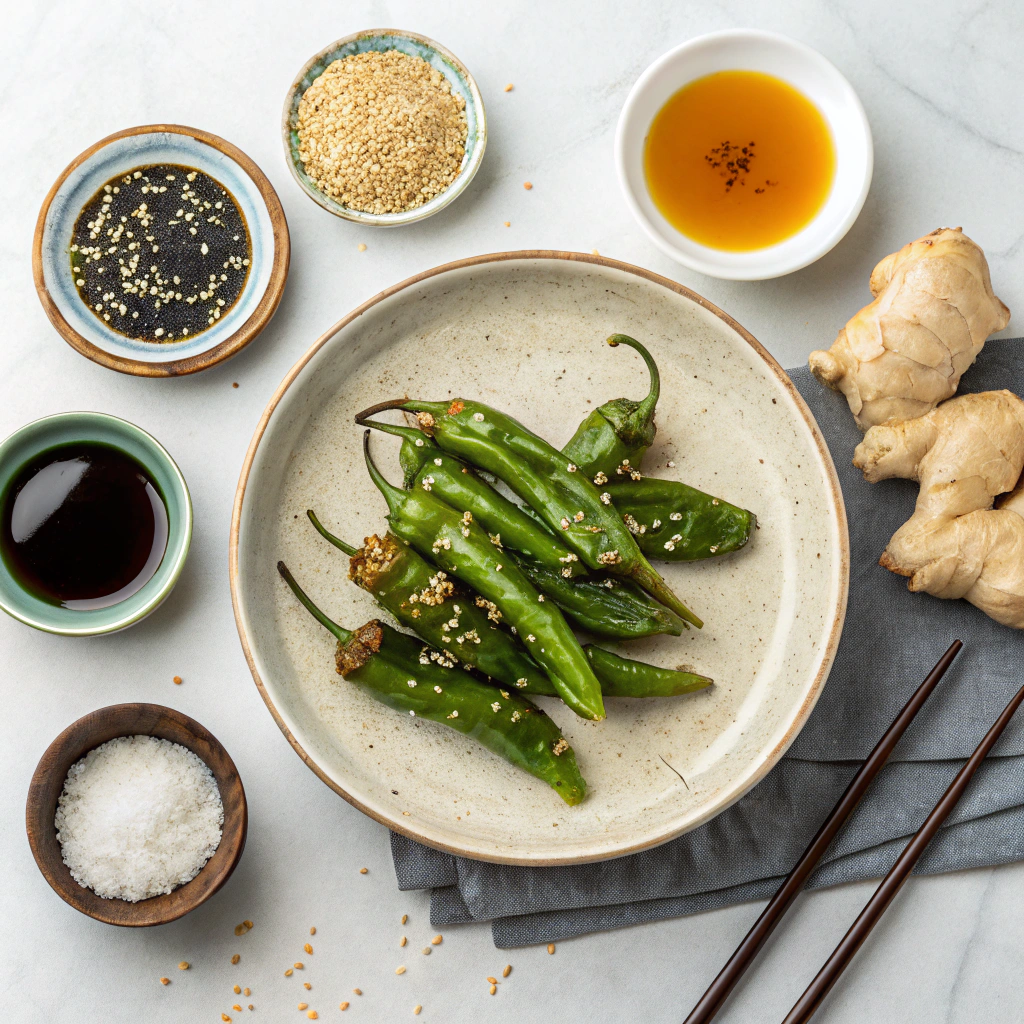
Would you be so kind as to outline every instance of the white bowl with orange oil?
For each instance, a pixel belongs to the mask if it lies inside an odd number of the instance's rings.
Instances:
[[[655,243],[671,257],[694,270],[722,279],[757,280],[779,277],[805,267],[832,249],[853,225],[866,199],[872,177],[873,150],[870,126],[856,93],[835,66],[813,49],[779,34],[752,30],[731,30],[700,36],[669,51],[644,72],[628,96],[618,123],[615,148],[617,169],[629,207]]]

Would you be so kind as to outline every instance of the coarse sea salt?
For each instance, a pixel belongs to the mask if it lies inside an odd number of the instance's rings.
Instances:
[[[219,846],[224,818],[222,799],[211,770],[196,754],[182,746],[157,737],[138,735],[114,738],[91,751],[70,768],[58,803],[55,824],[64,862],[77,882],[103,898],[118,898],[131,902],[170,892],[194,878]]]

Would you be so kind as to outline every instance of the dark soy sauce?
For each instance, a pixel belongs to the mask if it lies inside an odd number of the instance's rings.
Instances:
[[[77,442],[54,447],[37,455],[22,467],[3,496],[0,553],[9,570],[24,588],[46,602],[77,610],[104,608],[120,602],[140,590],[154,575],[164,555],[168,536],[168,518],[163,498],[141,464],[120,449],[97,442]]]

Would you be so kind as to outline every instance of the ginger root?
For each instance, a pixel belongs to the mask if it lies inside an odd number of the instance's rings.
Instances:
[[[919,481],[920,489],[913,516],[894,534],[880,560],[881,566],[909,578],[908,589],[942,598],[965,598],[1001,624],[1024,629],[1024,484],[1020,481],[1024,460],[1024,401],[1006,390],[960,396],[948,401],[923,416],[888,425],[872,426],[856,449],[853,462],[870,483],[895,477]]]
[[[957,228],[938,229],[881,260],[871,273],[870,288],[875,300],[861,310],[843,327],[830,350],[810,353],[809,365],[818,381],[843,393],[862,431],[874,425],[922,416],[956,392],[962,373],[973,363],[989,334],[1008,325],[1010,310],[993,294],[987,262],[981,248]]]

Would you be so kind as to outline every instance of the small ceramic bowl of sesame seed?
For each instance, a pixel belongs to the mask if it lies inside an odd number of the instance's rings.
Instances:
[[[394,226],[420,221],[444,208],[466,189],[481,164],[486,144],[486,119],[482,97],[470,72],[452,53],[428,37],[392,29],[371,29],[341,38],[310,59],[298,74],[285,97],[282,128],[287,163],[298,184],[313,201],[336,216],[367,225]]]
[[[208,132],[177,125],[149,125],[120,131],[93,145],[68,165],[47,194],[38,218],[33,246],[33,272],[37,291],[50,322],[71,346],[97,363],[121,372],[151,377],[189,374],[213,365],[238,352],[264,329],[280,302],[289,268],[290,244],[284,212],[273,186],[252,160],[234,145]]]

